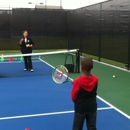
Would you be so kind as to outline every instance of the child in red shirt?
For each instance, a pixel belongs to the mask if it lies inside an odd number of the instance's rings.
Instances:
[[[83,74],[83,75],[79,77],[73,82],[73,86],[71,94],[72,99],[74,103],[75,112],[73,126],[73,130],[82,130],[83,128],[84,121],[86,118],[87,129],[90,130],[96,130],[96,118],[97,106],[96,97],[97,93],[98,79],[97,77],[91,74],[91,70],[93,67],[93,62],[91,58],[87,58],[86,56],[81,62],[81,67]]]

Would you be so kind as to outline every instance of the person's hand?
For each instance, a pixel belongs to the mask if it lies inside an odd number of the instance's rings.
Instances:
[[[30,44],[26,44],[26,47],[32,47],[34,45]]]
[[[74,84],[74,80],[72,79],[70,79],[71,83]]]
[[[34,46],[32,45],[31,43],[30,47]]]
[[[30,47],[30,45],[28,44],[26,44],[26,47]]]
[[[21,45],[24,40],[23,38],[22,38],[19,43]]]

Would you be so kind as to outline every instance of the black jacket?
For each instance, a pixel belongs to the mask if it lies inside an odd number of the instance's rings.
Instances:
[[[32,44],[34,46],[33,40],[29,37],[27,37],[27,43],[25,43],[25,40],[24,40],[23,41],[21,45],[19,44],[21,46],[21,50],[22,54],[31,53],[32,53],[32,47],[26,47],[26,44],[31,44],[30,45]],[[24,39],[26,38],[23,37],[23,39]]]
[[[98,79],[96,76],[92,75],[91,77],[83,76],[81,76],[74,81],[73,88],[71,94],[73,102],[74,100],[75,106],[75,112],[81,113],[94,112],[97,110],[97,106],[96,97],[97,93]]]
[[[80,88],[79,93],[78,91],[77,99],[75,103],[75,112],[84,113],[91,112],[95,112],[97,109],[96,94],[97,96],[96,90],[97,92],[97,83],[94,88],[91,92],[89,92],[85,90],[81,87]]]

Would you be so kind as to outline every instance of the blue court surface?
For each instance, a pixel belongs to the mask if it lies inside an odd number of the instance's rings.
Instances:
[[[24,66],[23,62],[19,63],[17,60],[11,63],[7,62],[1,62],[0,65],[1,70],[0,73],[0,130],[25,130],[26,128],[30,128],[30,130],[71,130],[72,128],[74,112],[73,103],[71,100],[70,94],[72,86],[70,82],[60,85],[53,82],[51,75],[53,68],[48,65],[44,62],[38,59],[33,60],[34,72],[28,72],[30,71],[24,72],[23,70]],[[97,130],[130,130],[130,117],[121,112],[116,108],[99,97],[97,97],[98,106],[97,117]],[[85,125],[83,130],[87,130]]]

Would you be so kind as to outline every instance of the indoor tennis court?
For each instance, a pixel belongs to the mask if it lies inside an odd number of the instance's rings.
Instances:
[[[72,127],[74,112],[73,103],[71,100],[70,94],[72,86],[70,82],[65,83],[61,85],[56,84],[52,79],[52,73],[53,67],[60,64],[64,64],[65,53],[61,54],[49,55],[43,55],[42,59],[37,58],[33,59],[34,71],[33,73],[28,71],[26,72],[22,71],[23,66],[23,62],[15,61],[9,62],[6,60],[0,63],[1,70],[0,75],[1,76],[0,99],[1,104],[0,111],[0,129],[11,130],[15,129],[16,130],[24,130],[29,127],[32,130],[70,130]],[[121,80],[122,76],[129,77],[130,74],[128,72],[109,66],[96,62],[94,62],[95,67],[93,73],[99,76],[100,80],[99,85],[99,95],[104,96],[104,99],[97,95],[98,108],[97,115],[97,129],[104,130],[130,130],[130,123],[129,108],[126,109],[129,98],[126,102],[126,107],[121,102],[116,100],[117,97],[121,99],[121,95],[127,95],[129,90],[128,84],[123,84],[130,78]],[[70,77],[76,77],[81,74],[73,73]],[[117,76],[114,80],[112,77],[113,73]],[[117,91],[118,93],[113,94],[114,91]],[[105,68],[105,77],[103,77]],[[125,88],[126,91],[121,90]],[[67,61],[71,63],[71,60]],[[110,93],[112,95],[106,95]],[[110,98],[114,96],[116,98]],[[53,64],[49,62],[53,62]],[[105,99],[109,98],[109,100]],[[84,126],[84,130],[86,129]],[[61,59],[57,60],[54,59]]]

